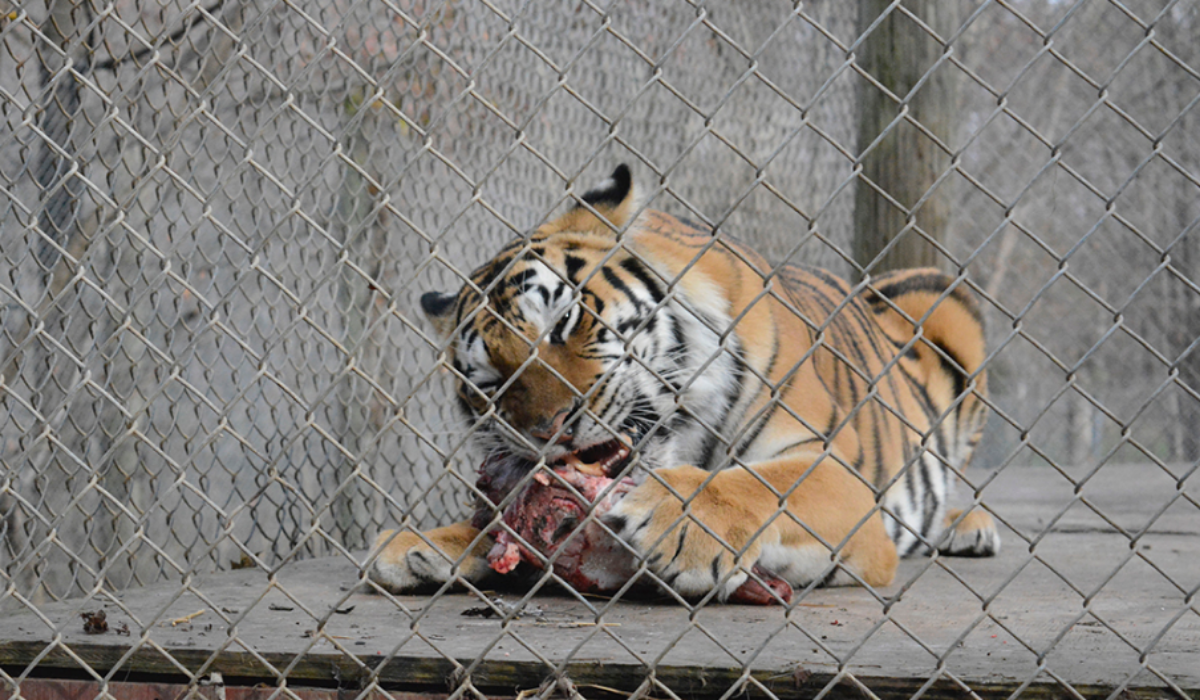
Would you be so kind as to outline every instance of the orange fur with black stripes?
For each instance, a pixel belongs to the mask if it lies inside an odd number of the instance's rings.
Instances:
[[[610,463],[639,483],[602,518],[661,582],[690,597],[715,590],[723,599],[743,583],[755,565],[791,583],[886,585],[892,581],[898,556],[938,549],[946,554],[991,555],[1000,547],[994,523],[983,512],[947,513],[945,504],[958,472],[967,465],[985,419],[984,337],[978,308],[964,286],[931,269],[882,274],[860,291],[824,271],[789,265],[775,270],[750,249],[707,229],[654,210],[637,214],[629,170],[623,166],[581,206],[502,250],[455,295],[426,294],[421,305],[446,341],[446,361],[459,378],[458,400],[467,416],[479,422],[476,442],[489,459],[511,454],[527,467],[578,456]],[[395,591],[458,578],[477,581],[491,573],[484,557],[492,540],[469,521],[421,534],[385,532],[378,538],[372,578]]]

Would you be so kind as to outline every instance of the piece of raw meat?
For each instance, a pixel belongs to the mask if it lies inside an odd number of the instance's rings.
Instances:
[[[595,517],[602,515],[635,484],[630,478],[616,482],[607,476],[587,474],[569,465],[559,465],[551,472],[539,471],[505,510],[503,520],[519,537],[515,537],[506,530],[497,531],[495,544],[488,556],[490,566],[499,573],[508,573],[522,560],[542,569],[546,559],[552,560],[553,569],[563,580],[577,590],[587,592],[603,592],[616,590],[636,574],[636,560],[633,554],[593,519],[584,523],[590,511],[595,511]]]
[[[603,593],[616,591],[637,574],[637,556],[596,521],[637,484],[629,477],[613,480],[602,466],[569,459],[535,473],[504,511],[503,521],[517,536],[504,529],[496,531],[495,544],[487,556],[491,568],[501,574],[509,573],[524,561],[541,570],[549,560],[557,576],[580,592]],[[486,497],[477,508],[474,524],[482,529],[490,522],[493,511],[517,485],[533,464],[513,457],[503,457],[483,463],[477,485]],[[751,604],[770,604],[782,600],[789,603],[794,592],[789,584],[757,564],[753,570],[763,583],[750,578],[731,595],[730,601]],[[594,517],[584,523],[590,511]]]

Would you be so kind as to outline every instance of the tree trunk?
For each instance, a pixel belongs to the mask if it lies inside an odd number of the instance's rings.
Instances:
[[[874,274],[892,269],[920,266],[947,267],[947,260],[928,239],[943,241],[951,201],[947,183],[933,186],[948,167],[951,159],[942,146],[952,147],[957,97],[953,67],[945,62],[930,72],[945,50],[943,43],[960,25],[958,0],[906,0],[901,5],[935,31],[939,38],[933,38],[897,6],[867,37],[860,51],[859,66],[884,88],[865,82],[860,95],[859,138],[862,172],[856,195],[854,257],[865,273]],[[860,6],[859,31],[862,35],[889,6],[888,0],[864,0]],[[937,141],[921,131],[933,133]]]
[[[72,135],[81,104],[79,86],[72,75],[61,75],[56,81],[54,76],[81,54],[79,47],[86,42],[77,33],[90,22],[90,7],[88,3],[69,0],[50,0],[47,19],[40,28],[44,35],[66,54],[64,59],[50,49],[40,50],[39,72],[43,89],[54,85],[47,93],[38,124],[45,135],[38,147],[38,153],[33,170],[34,177],[42,192],[41,209],[37,221],[43,237],[37,243],[38,258],[48,279],[59,257],[59,247],[66,247],[76,228],[83,190],[82,179],[69,175],[76,144]]]

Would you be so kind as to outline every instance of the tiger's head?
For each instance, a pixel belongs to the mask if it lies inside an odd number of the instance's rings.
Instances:
[[[617,245],[618,236],[634,211],[634,194],[629,167],[619,166],[605,184],[581,197],[591,208],[580,205],[524,239],[512,243],[472,274],[457,294],[428,293],[421,296],[421,306],[439,334],[449,340],[445,355],[457,378],[457,403],[476,424],[475,442],[490,456],[514,455],[533,462],[544,456],[548,464],[576,454],[585,463],[601,463],[611,471],[620,467],[649,426],[638,408],[637,388],[653,381],[653,372],[631,359],[647,352],[638,332],[657,304],[646,292],[625,286],[621,275],[628,275],[630,254]]]
[[[670,463],[672,447],[665,428],[674,403],[676,363],[665,360],[678,340],[662,320],[667,284],[618,242],[636,209],[630,169],[621,164],[600,187],[585,194],[581,205],[506,248],[476,271],[456,294],[425,293],[420,300],[424,312],[447,342],[446,361],[456,375],[458,404],[476,424],[475,440],[489,458],[510,455],[533,463],[543,457],[548,465],[573,456],[585,464],[600,465],[611,475],[627,463],[635,446],[645,467]]]

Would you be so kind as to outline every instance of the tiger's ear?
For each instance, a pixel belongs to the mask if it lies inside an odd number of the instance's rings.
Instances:
[[[456,304],[457,296],[438,292],[429,292],[421,295],[420,302],[423,311],[434,327],[438,335],[444,338],[449,337],[455,326],[455,316],[454,312]]]
[[[615,226],[621,227],[627,224],[634,211],[634,190],[630,168],[625,164],[619,164],[609,177],[596,188],[585,193],[581,198],[594,208]]]

